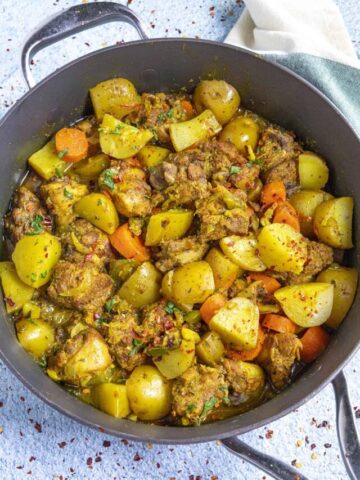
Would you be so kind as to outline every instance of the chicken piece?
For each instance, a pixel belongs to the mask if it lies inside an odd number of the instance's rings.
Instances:
[[[226,378],[229,383],[231,389],[241,400],[245,402],[250,400],[254,400],[260,397],[263,392],[265,384],[265,375],[261,367],[253,363],[245,362],[240,360],[224,359],[223,366],[225,369]]]
[[[100,230],[85,219],[76,219],[61,236],[63,259],[73,263],[88,262],[92,263],[101,269],[114,258],[110,243],[107,235]]]
[[[45,231],[51,232],[52,228],[52,221],[51,217],[42,206],[37,196],[30,190],[24,186],[20,186],[14,196],[12,203],[12,210],[5,216],[4,221],[5,230],[14,244],[24,236],[24,235],[29,234],[41,233]]]
[[[41,186],[40,190],[45,202],[47,208],[55,217],[57,225],[61,228],[70,224],[75,218],[72,207],[77,201],[88,193],[87,187],[67,177],[64,178],[52,181]]]
[[[298,275],[289,273],[287,276],[287,280],[289,284],[296,284],[310,282],[314,280],[315,276],[327,267],[333,262],[333,249],[327,245],[319,242],[307,240],[307,245],[307,260],[304,266],[304,269],[302,273]]]
[[[110,168],[103,171],[99,178],[99,186],[108,190],[111,195],[116,208],[119,213],[127,217],[141,217],[150,214],[151,210],[151,205],[150,201],[151,195],[151,187],[147,184],[145,172],[136,166],[136,162],[131,159],[119,161],[113,161]]]
[[[301,341],[297,337],[295,334],[287,333],[280,333],[272,335],[267,335],[262,349],[260,354],[257,358],[257,362],[264,368],[269,375],[272,383],[276,389],[282,389],[289,383],[290,377],[291,369],[295,361],[300,359],[300,351],[302,347]]]
[[[162,191],[165,197],[172,206],[184,205],[189,206],[193,205],[196,200],[203,199],[210,195],[211,187],[210,181],[215,185],[223,184],[228,182],[231,175],[231,167],[240,167],[246,163],[246,159],[238,151],[235,146],[228,142],[220,142],[214,140],[200,143],[195,147],[184,151],[169,155],[166,160],[155,167],[150,176],[150,183],[156,189]]]
[[[181,336],[180,331],[182,324],[182,319],[174,318],[172,314],[168,314],[165,309],[167,302],[163,300],[144,308],[142,313],[143,319],[141,325],[140,334],[144,342],[147,342],[147,351],[151,353],[151,348],[156,347],[160,347],[166,349],[170,349],[178,347],[181,342]]]
[[[181,104],[181,101],[184,97],[184,95],[169,94],[161,93],[142,93],[142,103],[140,109],[131,113],[127,116],[127,120],[152,131],[156,140],[159,140],[163,143],[170,143],[169,128],[170,124],[184,121],[188,119],[187,113]]]
[[[242,166],[239,172],[232,173],[228,180],[232,186],[243,191],[248,192],[253,189],[254,189],[256,185],[256,181],[259,177],[260,171],[260,167],[255,164],[248,163],[248,164]]]
[[[229,235],[247,235],[249,230],[249,212],[246,203],[243,199],[241,191],[237,190],[233,194],[223,187],[217,187],[211,196],[203,200],[197,202],[196,214],[200,220],[200,237],[202,241],[218,240]]]
[[[108,325],[106,339],[115,358],[119,366],[123,369],[129,372],[133,370],[137,366],[145,362],[146,357],[143,351],[145,344],[138,335],[139,327],[139,322],[135,310],[129,305],[126,306],[124,301],[123,303],[124,308],[118,314],[114,316],[112,320]]]
[[[49,369],[54,370],[58,378],[71,384],[84,386],[88,384],[92,377],[102,372],[110,366],[112,362],[108,347],[104,339],[97,330],[91,328],[87,328],[65,342],[57,354],[49,359],[48,363]]]
[[[155,255],[157,260],[155,265],[161,272],[165,272],[179,266],[196,261],[201,260],[209,248],[207,243],[200,240],[195,236],[190,236],[182,239],[165,241],[160,244],[159,250]]]
[[[90,263],[73,263],[61,260],[55,267],[51,283],[47,290],[49,298],[59,305],[68,308],[73,308],[83,312],[92,313],[101,312],[103,306],[112,293],[114,285],[113,281],[109,275],[105,273],[100,273],[96,267]]]
[[[283,131],[278,128],[270,126],[263,131],[260,137],[258,144],[257,159],[262,161],[263,170],[268,170],[278,165],[283,162],[297,158],[302,150],[299,144],[294,139],[294,135],[288,132]]]
[[[207,415],[215,408],[228,401],[228,386],[223,372],[221,368],[215,368],[202,365],[195,365],[187,370],[179,377],[175,379],[172,387],[173,401],[173,415],[180,416],[184,424],[199,424],[206,420]]]
[[[281,163],[264,173],[263,176],[267,184],[274,181],[282,181],[286,188],[288,196],[298,185],[298,164],[296,160],[289,160]]]

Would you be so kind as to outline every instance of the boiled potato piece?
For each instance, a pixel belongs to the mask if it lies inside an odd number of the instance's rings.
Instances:
[[[223,341],[244,350],[250,350],[256,347],[259,327],[259,309],[253,302],[246,298],[236,297],[229,301],[220,309],[219,309],[211,319],[209,323],[210,330],[217,332]]]
[[[218,249],[214,247],[209,252],[205,258],[205,261],[211,266],[214,276],[215,288],[229,288],[240,274],[242,271],[240,266],[230,260]]]
[[[32,167],[39,176],[46,180],[48,180],[52,177],[59,175],[63,175],[65,170],[69,167],[69,164],[59,158],[58,154],[55,148],[55,142],[53,138],[42,148],[31,155],[28,160],[29,165]]]
[[[140,264],[137,260],[131,259],[118,259],[114,260],[111,260],[109,266],[109,274],[117,284],[121,284],[127,280],[134,272],[138,268]]]
[[[4,261],[0,263],[0,278],[4,296],[4,300],[7,312],[10,313],[14,312],[20,309],[31,300],[35,289],[21,281],[16,271],[15,266],[12,262]]]
[[[210,110],[206,110],[196,117],[184,122],[170,124],[169,129],[171,140],[175,150],[180,151],[189,147],[198,142],[214,136],[221,130],[221,126],[214,115]]]
[[[263,227],[258,237],[258,248],[261,259],[267,267],[279,272],[291,272],[297,274],[302,272],[304,264],[307,259],[307,245],[303,236],[287,224],[276,223]]]
[[[108,234],[112,234],[117,229],[119,222],[118,214],[112,201],[106,195],[99,193],[91,193],[81,198],[74,206],[74,212],[79,216],[85,219]]]
[[[313,152],[305,152],[299,155],[298,162],[299,177],[300,185],[302,189],[310,190],[314,190],[321,189],[325,186],[328,181],[329,177],[329,170],[324,160]]]
[[[148,305],[157,301],[160,297],[160,286],[162,277],[159,271],[149,262],[143,262],[136,270],[124,283],[118,292],[118,296],[138,308]]]
[[[241,237],[234,235],[233,236],[225,237],[219,241],[220,246],[225,255],[232,261],[245,270],[258,272],[266,270],[266,266],[258,255],[258,243],[256,239],[251,237]]]
[[[330,316],[326,322],[327,325],[335,329],[340,325],[346,316],[353,302],[356,293],[358,281],[358,271],[354,268],[350,268],[334,264],[323,271],[318,275],[317,280],[319,282],[326,282],[332,284],[334,287],[334,297],[332,310]]]
[[[43,356],[46,352],[55,342],[55,331],[49,324],[39,319],[22,319],[15,324],[18,339],[23,348],[35,358],[38,359]]]
[[[144,129],[142,130],[118,120],[114,117],[108,114],[105,114],[99,131],[99,139],[102,152],[117,159],[124,159],[136,155],[146,144],[153,136],[152,132]]]
[[[223,357],[225,352],[225,348],[221,340],[220,335],[213,331],[210,331],[203,335],[200,341],[196,346],[196,353],[199,358],[207,365],[212,366],[216,365]]]
[[[166,352],[159,357],[153,359],[154,363],[164,377],[170,380],[180,376],[191,366],[194,360],[195,356],[195,344],[194,340],[187,340],[183,339],[179,348],[174,349]]]
[[[34,288],[38,288],[44,285],[50,280],[53,270],[61,255],[61,245],[59,240],[54,236],[48,233],[43,233],[37,235],[25,236],[19,240],[16,244],[12,257],[19,278],[26,284]]]
[[[334,248],[345,249],[349,249],[353,247],[352,236],[352,219],[354,203],[352,197],[341,197],[326,201],[317,207],[314,216],[313,224],[315,233],[320,240]]]
[[[209,295],[213,293],[215,289],[215,284],[212,270],[209,264],[204,261],[199,261],[186,264],[176,269],[173,274],[172,281],[172,294],[174,299],[179,302],[184,304],[203,303]]]
[[[242,154],[247,154],[247,147],[251,147],[254,151],[256,148],[259,136],[259,127],[257,123],[252,118],[248,117],[237,117],[227,124],[222,131],[220,135],[220,141],[228,141],[234,144],[239,150]]]
[[[161,292],[164,297],[169,300],[173,302],[181,309],[187,312],[191,312],[192,308],[193,308],[193,304],[187,303],[183,303],[179,301],[174,297],[173,290],[173,282],[174,270],[169,270],[164,276],[162,280],[161,287]]]
[[[240,97],[236,89],[231,85],[223,80],[203,80],[198,83],[193,95],[193,99],[197,112],[199,113],[206,109],[211,110],[221,125],[226,124],[233,116],[236,112],[240,104]]]
[[[301,233],[307,237],[311,237],[314,235],[313,228],[313,219],[315,212],[316,208],[323,202],[333,198],[329,193],[319,190],[303,190],[293,194],[289,200],[292,205],[296,210],[298,214],[300,223],[300,227]]]
[[[141,98],[138,94],[135,87],[132,82],[124,78],[114,78],[102,82],[91,88],[89,92],[97,120],[101,121],[106,113],[113,115],[120,119],[134,110],[141,104]]]
[[[95,406],[104,412],[117,418],[123,418],[130,414],[129,400],[127,394],[127,386],[113,383],[102,383],[97,385],[91,389],[91,398]]]
[[[326,322],[330,316],[332,310],[334,295],[334,285],[322,282],[317,283],[313,282],[284,287],[274,292],[274,296],[281,306],[287,317],[301,327],[307,328],[320,325]]]
[[[167,211],[152,215],[149,220],[146,233],[145,245],[150,246],[158,245],[161,241],[166,240],[178,239],[184,236],[190,227],[193,219],[193,212],[189,210],[172,209]]]
[[[82,160],[76,163],[72,166],[71,173],[77,175],[82,179],[88,181],[97,179],[103,170],[107,169],[110,165],[110,161],[108,156],[104,154],[99,154]]]
[[[170,150],[166,148],[161,147],[152,145],[147,145],[143,147],[137,155],[138,158],[141,162],[143,166],[149,169],[154,167],[163,161],[170,154]]]
[[[170,412],[172,399],[171,390],[171,382],[166,379],[155,367],[148,365],[142,365],[135,368],[127,381],[127,391],[131,409],[140,420],[156,420],[166,415]]]

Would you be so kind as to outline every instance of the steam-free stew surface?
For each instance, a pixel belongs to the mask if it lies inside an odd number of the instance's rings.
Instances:
[[[330,173],[324,158],[305,150],[295,135],[241,107],[240,92],[222,80],[200,81],[193,94],[139,93],[128,79],[114,78],[93,87],[90,92],[95,114],[60,130],[45,146],[28,158],[29,172],[14,194],[4,222],[10,256],[0,263],[0,276],[7,312],[12,315],[18,341],[50,378],[86,402],[115,417],[188,426],[240,414],[271,398],[291,383],[293,371],[315,360],[325,350],[335,329],[339,327],[352,304],[357,284],[357,270],[334,263],[344,250],[352,248],[352,198],[336,198],[326,188]]]

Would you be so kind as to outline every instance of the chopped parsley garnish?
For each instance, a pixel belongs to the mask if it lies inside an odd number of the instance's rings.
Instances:
[[[170,314],[174,314],[176,311],[180,311],[179,310],[173,302],[168,302],[165,307],[164,310],[165,308],[166,313]]]
[[[173,109],[168,110],[170,111],[165,112],[161,112],[159,113],[157,118],[158,122],[164,123],[166,120],[167,119],[172,117],[174,113]]]
[[[114,129],[105,128],[101,127],[97,130],[99,130],[99,132],[103,132],[108,134],[119,135],[121,134],[121,130],[125,127],[124,126],[119,124],[115,126]]]
[[[159,138],[157,131],[153,126],[151,129],[150,127],[150,130],[152,133],[154,137],[154,138],[156,141],[160,139]]]
[[[140,349],[144,344],[143,342],[135,338],[133,340],[133,346],[129,354],[129,356],[132,356],[138,353]]]
[[[217,402],[218,401],[216,397],[212,397],[206,401],[203,408],[202,412],[200,416],[200,421],[205,419],[209,412],[213,409]]]
[[[118,175],[117,174],[114,170],[110,169],[107,170],[106,169],[103,175],[102,182],[105,186],[106,186],[111,190],[113,190],[115,185],[114,180],[114,176]]]
[[[48,271],[45,271],[40,273],[40,278],[45,279],[47,277],[48,273]]]
[[[232,165],[229,170],[230,175],[235,175],[239,173],[240,173],[241,169],[241,167],[240,166]]]
[[[63,173],[61,169],[58,167],[56,167],[55,170],[55,174],[58,178],[62,178],[63,177]]]
[[[31,226],[32,230],[30,233],[30,235],[34,235],[42,233],[44,230],[43,225],[42,223],[44,219],[42,215],[36,215],[31,223]]]
[[[47,360],[44,354],[43,356],[38,359],[37,361],[38,365],[42,368],[46,368],[47,366]]]
[[[64,196],[71,200],[75,199],[74,198],[73,194],[65,188],[64,188],[63,192]]]
[[[196,407],[196,405],[192,403],[190,404],[186,407],[186,412],[188,413],[192,413]]]
[[[32,272],[31,275],[31,282],[35,282],[37,278],[37,277],[36,273]]]
[[[112,299],[108,300],[105,304],[105,310],[109,313],[111,312],[113,307],[115,303],[115,299]]]
[[[95,323],[96,327],[100,327],[105,324],[107,323],[107,322],[106,318],[100,316],[99,318],[96,318]]]
[[[67,148],[63,149],[65,150],[60,150],[58,153],[58,158],[63,159],[63,157],[67,155],[69,153],[69,149]]]

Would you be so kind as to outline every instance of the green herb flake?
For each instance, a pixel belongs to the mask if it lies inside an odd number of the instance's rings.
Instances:
[[[144,343],[136,338],[134,338],[133,341],[133,346],[130,352],[129,351],[129,356],[133,356],[138,353],[140,349],[144,344]]]
[[[32,231],[28,234],[33,235],[34,235],[42,233],[44,230],[42,223],[44,219],[42,215],[36,215],[31,223],[31,225]]]
[[[105,310],[109,313],[111,312],[115,303],[115,299],[112,299],[108,300],[105,304]]]
[[[114,176],[118,175],[117,174],[114,170],[110,169],[107,169],[103,174],[102,183],[106,186],[111,190],[113,190],[115,186],[114,180]]]
[[[95,320],[95,325],[96,327],[100,327],[105,324],[107,324],[107,321],[105,317],[101,317],[101,316]]]
[[[189,404],[186,408],[186,412],[188,413],[191,413],[195,410],[196,406],[194,403]]]
[[[47,360],[44,354],[43,356],[38,359],[37,362],[40,367],[44,369],[47,367]]]
[[[200,416],[200,420],[204,420],[208,414],[213,409],[217,402],[218,401],[216,397],[210,397],[205,403],[201,414]]]
[[[64,188],[63,192],[64,196],[71,200],[75,199],[74,198],[73,194],[65,188]]]
[[[31,282],[35,282],[37,278],[37,277],[36,273],[32,272],[31,275]]]
[[[60,150],[58,153],[58,158],[63,159],[63,157],[67,155],[69,153],[69,149],[67,148],[63,149],[65,150]]]
[[[176,311],[180,311],[173,302],[168,302],[165,307],[164,310],[165,308],[166,313],[170,314],[174,314]]]
[[[55,168],[55,173],[56,177],[61,178],[63,177],[63,173],[61,169],[58,167]]]
[[[45,271],[40,273],[40,278],[45,279],[47,277],[48,273],[48,271]]]
[[[241,167],[240,166],[232,165],[229,170],[230,175],[235,175],[239,173],[240,173],[241,169]]]

